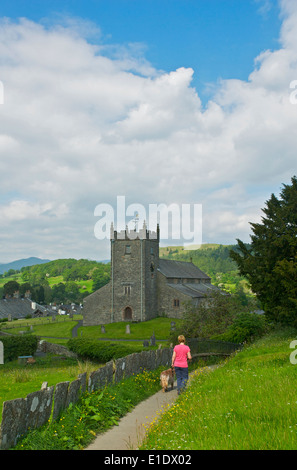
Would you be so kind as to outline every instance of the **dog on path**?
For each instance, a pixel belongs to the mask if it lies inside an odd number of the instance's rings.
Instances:
[[[174,367],[172,367],[169,369],[161,372],[160,377],[160,383],[163,392],[166,392],[169,386],[170,385],[171,385],[171,389],[173,389],[174,383]]]

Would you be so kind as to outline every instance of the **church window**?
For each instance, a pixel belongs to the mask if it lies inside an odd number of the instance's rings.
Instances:
[[[125,254],[131,254],[131,245],[126,245],[125,248]]]
[[[175,307],[179,307],[180,306],[180,302],[179,299],[174,299],[173,302],[173,306]]]
[[[131,293],[131,286],[126,286],[124,287],[125,295],[130,295]]]

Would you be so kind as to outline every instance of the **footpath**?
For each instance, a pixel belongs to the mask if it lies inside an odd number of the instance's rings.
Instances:
[[[170,389],[165,393],[161,390],[149,398],[138,404],[133,410],[120,420],[118,426],[115,426],[109,430],[102,434],[98,435],[95,439],[85,450],[136,450],[141,443],[145,436],[146,431],[150,424],[158,418],[176,399],[178,395],[177,394],[176,381],[173,390]],[[209,366],[208,369],[211,370],[218,366]]]
[[[164,410],[167,406],[172,404],[177,397],[177,393],[176,384],[173,390],[170,389],[165,393],[161,390],[154,395],[138,404],[134,409],[120,420],[118,426],[115,426],[109,430],[102,434],[98,435],[95,439],[85,450],[136,450],[145,436],[146,429]]]

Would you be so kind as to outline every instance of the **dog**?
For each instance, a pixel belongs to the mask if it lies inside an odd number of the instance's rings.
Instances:
[[[170,385],[171,385],[171,389],[173,389],[174,383],[174,367],[171,367],[171,368],[160,373],[160,383],[163,392],[166,392],[169,386]]]

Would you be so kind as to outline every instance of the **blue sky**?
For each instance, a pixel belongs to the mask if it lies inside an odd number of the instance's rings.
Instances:
[[[109,204],[116,210],[117,196],[125,196],[127,205],[139,204],[148,210],[150,204],[202,205],[202,242],[233,244],[239,238],[248,243],[251,231],[250,222],[258,222],[266,200],[296,174],[297,122],[297,106],[290,98],[290,85],[297,77],[297,4],[295,0],[155,0],[16,1],[0,0],[0,81],[5,92],[0,103],[0,263],[33,256],[52,259],[71,257],[78,258],[105,259],[109,258],[109,241],[96,238],[94,228],[96,223],[95,208],[101,204]],[[164,238],[162,244],[182,245],[185,240]]]
[[[257,0],[82,0],[41,0],[30,1],[24,0],[1,0],[0,15],[14,18],[25,17],[48,25],[63,21],[63,17],[81,18],[94,22],[101,31],[89,40],[105,44],[139,44],[140,51],[153,66],[159,70],[170,71],[182,67],[192,67],[195,72],[193,83],[200,91],[201,96],[205,102],[211,92],[208,84],[218,80],[232,78],[247,79],[253,67],[254,58],[264,50],[278,48],[278,37],[281,21],[279,17],[280,10],[277,1]]]

